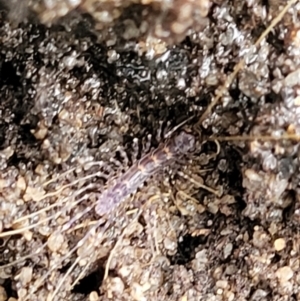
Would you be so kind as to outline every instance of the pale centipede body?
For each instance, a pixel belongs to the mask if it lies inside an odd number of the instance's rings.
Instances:
[[[170,139],[166,143],[159,146],[153,151],[147,154],[134,164],[123,174],[118,178],[101,193],[97,201],[95,210],[98,215],[103,215],[111,211],[119,204],[123,202],[126,198],[137,190],[150,177],[174,160],[178,156],[187,154],[195,149],[196,137],[186,131],[182,131]]]

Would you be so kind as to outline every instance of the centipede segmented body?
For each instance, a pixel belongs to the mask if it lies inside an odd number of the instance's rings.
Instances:
[[[147,154],[134,164],[121,176],[114,181],[98,198],[95,211],[99,215],[103,215],[113,210],[117,205],[121,203],[131,194],[135,192],[138,188],[142,186],[145,181],[163,167],[169,164],[177,158],[178,156],[185,155],[191,152],[195,149],[196,141],[196,136],[183,130],[180,133],[172,137],[164,144],[162,144],[150,153]]]
[[[99,195],[95,205],[95,210],[98,215],[102,216],[111,212],[129,196],[135,192],[140,187],[152,176],[163,168],[169,165],[180,157],[194,152],[197,148],[197,136],[182,129],[180,132],[172,136],[166,142],[162,143],[155,149],[151,152],[145,155],[131,166],[127,171],[110,183],[108,183],[107,188],[101,193]],[[102,222],[101,218],[83,237],[59,262],[54,265],[54,268],[58,267],[61,262],[81,247],[89,238],[95,229],[95,232]],[[54,231],[54,236],[63,233],[73,225],[75,221],[90,211],[94,206],[89,206],[79,215],[75,216],[61,228]],[[31,293],[34,293],[37,289],[49,275],[53,269],[52,267],[41,279],[42,281],[34,288],[33,288]],[[53,296],[49,299],[52,300],[63,283],[63,281],[58,284]],[[68,274],[73,270],[74,266],[73,266],[68,270]],[[7,267],[12,265],[15,263],[8,263]],[[42,250],[45,246],[44,244],[41,248]],[[91,246],[85,248],[88,250]],[[25,256],[24,259],[28,257],[29,256]]]

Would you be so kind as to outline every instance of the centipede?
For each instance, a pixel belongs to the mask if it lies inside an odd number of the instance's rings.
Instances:
[[[95,213],[99,216],[107,216],[121,204],[125,202],[128,198],[131,195],[146,182],[157,172],[162,170],[180,157],[190,155],[195,152],[200,144],[199,135],[193,133],[189,130],[181,130],[172,134],[170,138],[158,145],[159,146],[143,156],[138,160],[124,173],[116,179],[108,182],[105,189],[100,193],[96,193],[95,201],[92,206],[88,206],[81,212],[72,218],[62,226],[57,228],[51,236],[57,237],[71,228],[75,222],[92,210],[95,206]],[[55,266],[58,267],[61,263],[84,245],[101,225],[104,222],[100,219],[83,237]],[[18,263],[22,260],[34,257],[41,253],[43,249],[48,245],[45,243],[33,254],[29,254],[20,258],[19,260],[12,262],[0,267],[0,269],[4,269]],[[8,231],[0,233],[0,237],[6,237],[10,235],[14,235],[19,233],[23,233],[25,229],[20,228],[20,231],[16,230]],[[38,285],[31,291],[31,295],[35,291],[50,274],[52,270],[51,268],[39,281]],[[35,227],[39,224],[48,221],[44,219],[36,223],[34,223],[29,227],[24,227],[28,230]],[[51,206],[34,213],[32,216],[33,217],[46,210],[50,209]],[[71,206],[78,204],[86,198],[82,196]],[[12,222],[17,224],[23,220],[22,218]],[[103,225],[101,233],[105,232],[107,227]],[[56,289],[53,298],[62,284],[62,282]],[[68,271],[67,275],[71,272],[75,265]],[[88,186],[83,188],[83,192],[87,190]],[[60,210],[61,213],[69,207]],[[91,248],[87,247],[85,252]],[[76,265],[79,262],[75,261]]]
[[[185,131],[182,131],[170,139],[165,143],[161,145],[150,153],[144,156],[132,166],[98,197],[95,210],[98,215],[103,215],[114,209],[116,205],[117,205],[123,201],[138,188],[150,178],[153,174],[180,156],[189,154],[195,149],[197,137],[194,135]]]
[[[7,270],[14,268],[22,270],[17,277],[21,278],[23,293],[20,300],[39,300],[34,298],[37,291],[45,285],[46,279],[50,279],[47,289],[51,293],[44,300],[50,301],[61,300],[60,291],[65,284],[65,291],[70,292],[85,276],[90,266],[99,260],[97,256],[101,254],[101,260],[106,260],[106,276],[107,276],[114,250],[118,245],[118,240],[110,239],[113,232],[116,237],[121,239],[126,236],[126,232],[119,232],[114,225],[118,219],[125,224],[125,229],[136,222],[140,216],[142,208],[135,208],[130,201],[142,188],[144,184],[166,169],[171,168],[176,161],[199,153],[204,139],[201,132],[201,124],[211,113],[233,81],[238,72],[242,70],[245,63],[243,59],[235,66],[233,71],[206,109],[196,116],[197,121],[190,127],[180,127],[173,132],[171,136],[162,139],[157,146],[144,154],[130,164],[123,172],[118,174],[113,178],[101,170],[101,163],[97,162],[90,163],[100,169],[99,171],[65,185],[59,189],[42,196],[38,201],[48,199],[43,208],[26,216],[18,217],[11,222],[11,228],[1,229],[0,236],[9,244],[10,238],[16,235],[24,235],[29,242],[33,237],[29,230],[37,228],[58,221],[54,231],[49,235],[47,231],[43,238],[43,242],[32,252],[28,254],[20,254],[12,260],[6,256],[7,260],[0,268],[3,273]],[[41,264],[45,264],[44,272],[40,278],[31,284],[25,277]],[[257,47],[274,25],[279,22],[285,11],[296,1],[289,1],[288,5],[256,42]],[[75,237],[68,247],[64,234],[75,233],[79,232],[79,238]],[[191,195],[185,198],[191,201],[191,211],[195,210],[197,201]],[[155,237],[152,248],[155,255],[159,255],[159,247]],[[73,209],[82,205],[80,209],[66,221],[64,219]],[[54,256],[43,256],[46,248],[52,249]],[[59,200],[52,201],[51,197],[58,195],[60,191],[65,192]],[[88,180],[97,177],[101,178],[101,185],[95,181],[87,184]],[[68,194],[68,188],[79,184],[74,193]],[[108,241],[109,251],[101,249],[101,244]],[[129,208],[137,213],[130,222],[131,211],[125,211]],[[184,210],[180,210],[180,205],[175,206],[183,215],[189,215]],[[89,215],[96,214],[96,219],[90,222]],[[126,243],[129,249],[131,242],[127,239]],[[64,274],[56,281],[55,277],[62,274]],[[88,223],[78,223],[86,219]],[[98,247],[102,252],[94,252]],[[198,185],[203,185],[199,182],[193,181]],[[215,137],[207,140],[213,140],[219,137]],[[183,190],[179,196],[184,196]],[[174,230],[170,225],[170,232]],[[39,257],[43,259],[40,264]],[[115,267],[117,263],[111,263]],[[61,269],[65,271],[60,274]],[[226,140],[226,137],[219,140]],[[57,245],[52,242],[57,241]]]

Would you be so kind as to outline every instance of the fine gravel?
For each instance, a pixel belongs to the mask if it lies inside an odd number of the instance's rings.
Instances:
[[[0,301],[105,301],[155,301],[285,301],[300,300],[300,188],[299,184],[300,110],[300,4],[297,0],[257,46],[256,41],[283,9],[286,1],[274,0],[216,1],[200,0],[1,0],[0,8]],[[242,61],[239,71],[227,86],[236,65]],[[217,94],[220,99],[200,120]],[[187,136],[192,145],[181,144]]]

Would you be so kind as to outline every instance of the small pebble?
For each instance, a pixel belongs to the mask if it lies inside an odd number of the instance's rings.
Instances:
[[[289,281],[293,276],[293,274],[294,274],[292,269],[288,266],[285,266],[280,268],[276,271],[276,275],[279,281],[284,283],[285,282]]]
[[[0,301],[6,301],[7,299],[7,294],[5,288],[2,286],[0,286]]]
[[[92,291],[89,296],[89,301],[98,301],[99,299],[98,293],[96,291]]]
[[[276,251],[280,251],[282,250],[286,247],[286,243],[285,239],[281,238],[277,239],[276,239],[274,243],[274,247]]]
[[[26,286],[31,281],[32,277],[33,270],[32,267],[23,267],[20,272],[20,273],[15,277],[19,279],[23,286]]]

